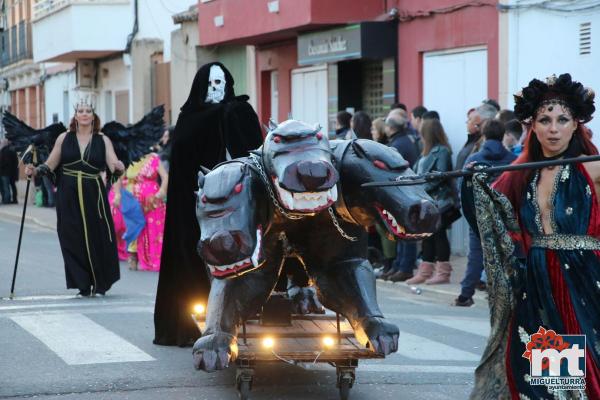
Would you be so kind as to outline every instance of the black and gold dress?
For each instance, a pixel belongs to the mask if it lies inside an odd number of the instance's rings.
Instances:
[[[82,295],[104,294],[120,277],[119,264],[113,223],[107,199],[106,190],[100,174],[106,167],[106,151],[103,136],[94,133],[86,148],[81,153],[76,134],[68,131],[61,146],[61,160],[58,170],[56,212],[57,210],[57,231],[65,265],[67,288],[78,288]]]

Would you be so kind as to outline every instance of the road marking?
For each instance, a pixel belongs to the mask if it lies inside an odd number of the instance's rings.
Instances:
[[[446,317],[420,317],[421,320],[440,325],[487,338],[490,334],[490,324],[489,320],[479,320],[468,318],[457,319],[455,318],[451,319]]]
[[[76,365],[127,362],[154,361],[154,358],[127,341],[81,314],[59,314],[49,315],[40,313],[32,316],[14,316],[10,318],[43,343],[69,365]]]
[[[112,302],[92,300],[78,299],[68,303],[59,303],[37,304],[6,306],[0,306],[0,311],[7,311],[39,309],[68,308],[103,307],[106,306],[111,312],[114,307],[124,305],[129,305],[142,304],[153,305],[153,302],[147,301],[142,302],[138,301],[118,302]]]
[[[358,372],[397,373],[430,373],[453,374],[473,374],[477,365],[469,366],[452,366],[430,365],[408,365],[386,364],[382,363],[376,364],[360,364],[359,362]],[[329,371],[333,370],[333,367],[323,363],[314,364],[311,363],[307,364],[297,364],[301,367],[308,370],[318,370]]]
[[[4,297],[0,299],[0,300],[11,301],[29,301],[52,300],[71,300],[76,299],[76,296],[71,294],[72,295],[47,295],[29,296],[15,297],[12,299]]]
[[[411,334],[401,330],[398,345],[398,354],[411,359],[422,360],[441,361],[445,360],[450,361],[479,361],[481,356],[474,353],[461,350],[439,342],[428,339],[424,337]]]

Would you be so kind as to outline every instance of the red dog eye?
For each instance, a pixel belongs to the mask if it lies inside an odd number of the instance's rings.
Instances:
[[[242,183],[239,183],[235,185],[234,190],[235,193],[238,194],[242,191],[243,187]]]
[[[319,141],[320,140],[323,138],[323,134],[320,132],[319,131],[316,135],[316,137]]]
[[[385,170],[389,170],[389,169],[385,163],[380,160],[377,160],[373,161],[374,166],[375,166],[380,169]]]
[[[207,199],[206,195],[202,195],[201,200],[203,203],[207,203]]]
[[[281,136],[277,135],[274,135],[273,140],[276,143],[280,143],[281,141]]]

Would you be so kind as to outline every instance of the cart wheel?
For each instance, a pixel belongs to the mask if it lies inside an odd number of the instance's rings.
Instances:
[[[237,370],[236,377],[236,386],[238,390],[239,396],[241,400],[248,400],[252,386],[253,377],[254,371],[248,368],[241,368]]]
[[[351,386],[351,379],[345,377],[340,379],[339,386],[340,399],[343,400],[348,400]]]
[[[249,399],[250,391],[250,381],[241,381],[238,387],[239,396],[241,400],[247,400]]]

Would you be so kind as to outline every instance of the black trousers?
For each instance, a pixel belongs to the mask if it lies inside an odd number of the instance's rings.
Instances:
[[[422,260],[426,262],[449,261],[450,255],[450,246],[449,241],[447,235],[446,229],[442,229],[423,241],[422,244]]]

